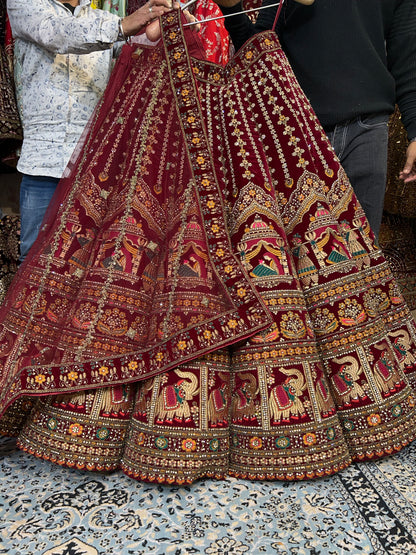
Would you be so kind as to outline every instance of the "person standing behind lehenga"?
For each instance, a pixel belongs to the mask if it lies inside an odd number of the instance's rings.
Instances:
[[[112,67],[112,59],[119,49],[115,46],[117,42],[137,33],[151,21],[170,9],[172,5],[171,0],[150,0],[138,10],[123,19],[114,14],[92,8],[90,0],[8,0],[7,7],[13,34],[15,38],[15,78],[18,104],[24,131],[23,145],[17,168],[23,174],[20,192],[21,234],[20,261],[24,259],[37,236],[47,207],[75,147],[93,111],[107,84]]]
[[[388,117],[398,102],[409,139],[406,164],[399,177],[408,182],[416,179],[416,0],[367,0],[363,3],[349,0],[303,0],[297,3],[293,0],[287,0],[281,13],[277,27],[279,39],[297,78],[311,103],[345,170],[368,219],[374,234],[378,236],[382,215],[387,169]],[[277,6],[259,12],[255,25],[244,13],[225,19],[226,27],[237,50],[252,34],[273,28]],[[219,4],[224,14],[238,13],[243,8],[241,0],[219,0]],[[264,4],[276,4],[276,0],[265,0]],[[305,6],[299,4],[314,4]]]

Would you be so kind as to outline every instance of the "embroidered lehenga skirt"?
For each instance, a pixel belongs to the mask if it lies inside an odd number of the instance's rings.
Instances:
[[[18,446],[32,454],[71,467],[99,470],[121,469],[140,480],[185,484],[204,476],[222,478],[229,475],[253,479],[303,479],[332,474],[352,463],[394,453],[415,438],[415,325],[343,171],[298,84],[273,32],[262,33],[251,39],[225,68],[199,59],[175,14],[163,19],[163,40],[156,46],[126,45],[103,99],[51,205],[39,237],[10,290],[1,313],[1,433],[18,436]]]
[[[9,22],[7,17],[6,8],[6,2],[1,2],[0,5],[0,171],[10,170],[9,163],[12,167],[16,164],[14,151],[21,145],[22,137],[22,128],[17,106],[14,87],[13,68],[13,41]]]

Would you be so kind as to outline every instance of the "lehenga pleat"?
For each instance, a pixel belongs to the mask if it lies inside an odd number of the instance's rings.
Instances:
[[[22,424],[18,441],[24,450],[63,465],[106,471],[119,467],[135,479],[165,483],[189,483],[203,476],[222,478],[228,474],[251,479],[305,479],[331,474],[358,460],[366,460],[397,452],[414,438],[415,325],[343,171],[272,32],[254,36],[225,68],[191,56],[176,14],[163,19],[163,42],[154,48],[134,43],[126,46],[69,177],[61,183],[38,240],[13,285],[1,313],[1,400],[6,420],[1,428],[4,434],[19,399],[38,399]]]

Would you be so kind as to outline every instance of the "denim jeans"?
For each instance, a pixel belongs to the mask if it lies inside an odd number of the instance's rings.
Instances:
[[[327,131],[327,135],[340,161],[348,176],[355,193],[364,211],[372,229],[376,237],[378,237],[382,218],[387,171],[388,131],[388,121],[389,117],[386,113],[380,115],[364,116],[336,125],[334,129]]]
[[[20,247],[20,261],[22,262],[36,239],[46,210],[58,184],[59,178],[40,176],[34,176],[23,174],[20,189],[20,210],[21,224]]]

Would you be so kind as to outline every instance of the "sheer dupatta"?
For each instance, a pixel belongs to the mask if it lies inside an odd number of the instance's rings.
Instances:
[[[103,99],[96,111],[79,147],[79,152],[70,164],[47,213],[37,241],[20,271],[1,310],[2,365],[1,384],[3,408],[17,395],[57,393],[138,380],[170,369],[175,365],[246,338],[270,324],[270,316],[233,249],[227,232],[222,195],[198,102],[198,94],[192,75],[190,60],[178,27],[176,46],[161,42],[158,46],[126,45],[113,73]],[[106,366],[112,370],[106,377],[96,371]],[[182,66],[175,74],[169,61]],[[190,114],[180,120],[177,115],[184,109]],[[244,287],[244,298],[237,293]]]

